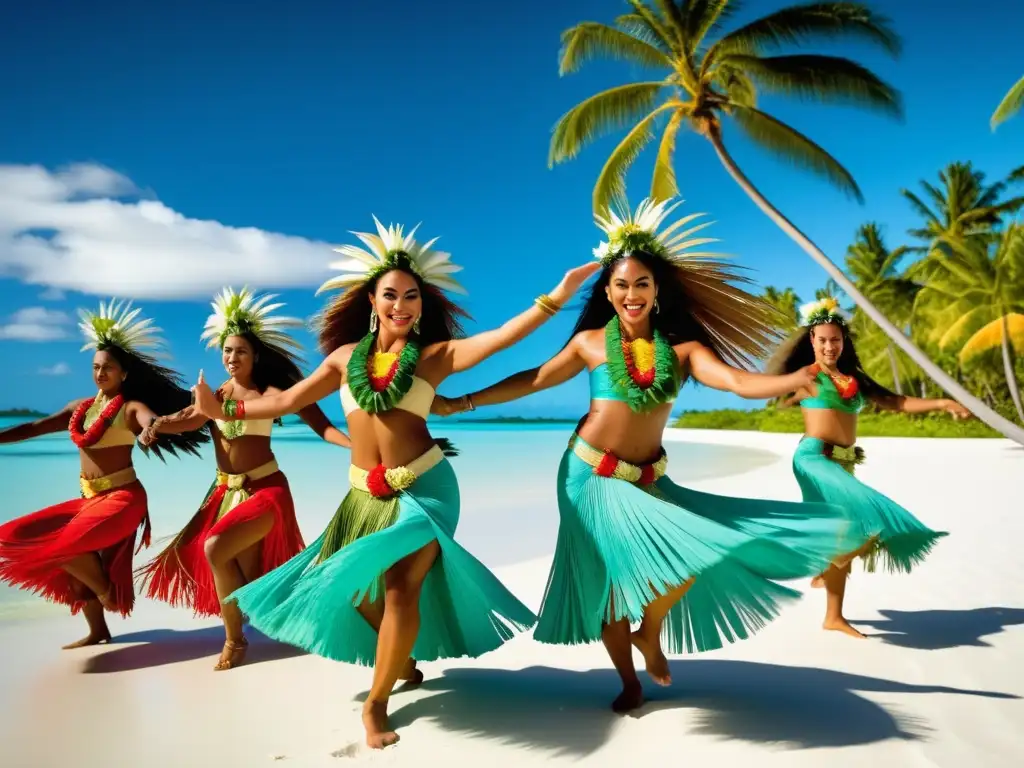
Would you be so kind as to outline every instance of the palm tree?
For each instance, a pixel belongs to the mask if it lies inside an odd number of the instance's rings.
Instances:
[[[849,59],[820,55],[766,55],[784,44],[800,44],[813,39],[861,39],[878,45],[896,55],[901,44],[885,19],[857,2],[814,2],[782,9],[722,35],[720,29],[737,3],[726,0],[628,0],[631,10],[611,25],[583,21],[562,34],[560,74],[575,72],[586,60],[602,55],[623,59],[646,68],[661,70],[661,77],[611,88],[583,101],[560,118],[553,132],[549,158],[551,165],[574,158],[586,143],[611,130],[630,128],[600,172],[593,194],[594,210],[602,210],[624,193],[626,172],[654,136],[654,127],[663,121],[651,186],[651,196],[662,201],[678,193],[674,165],[676,136],[684,125],[708,140],[731,177],[787,235],[800,245],[879,327],[942,387],[994,428],[1024,445],[1024,430],[997,414],[936,365],[874,307],[817,246],[762,195],[727,151],[722,134],[722,117],[729,118],[750,138],[770,152],[824,177],[859,200],[862,196],[851,174],[824,149],[790,126],[757,107],[757,91],[807,97],[823,103],[850,102],[899,116],[902,111],[897,92],[864,67]]]
[[[899,273],[899,265],[910,249],[904,245],[889,251],[878,223],[868,222],[858,229],[853,243],[848,249],[846,260],[847,272],[860,290],[875,305],[903,329],[908,328],[912,314],[914,300],[921,286]],[[895,345],[886,339],[885,346],[896,394],[902,394],[901,378]]]
[[[799,307],[800,301],[793,289],[788,287],[781,291],[771,286],[766,286],[762,298],[779,312],[781,319],[779,329],[787,334],[794,332],[800,325]]]
[[[1004,374],[1011,399],[1023,424],[1024,406],[1014,372],[1013,347],[1024,348],[1024,224],[1013,223],[1002,232],[970,238],[941,238],[929,258],[926,274],[927,280],[918,297],[921,302],[933,306],[933,332],[941,349],[958,353],[959,364],[964,365],[999,346],[1002,354]]]
[[[971,163],[953,162],[939,173],[939,186],[921,180],[920,186],[931,207],[915,193],[902,189],[901,193],[924,220],[924,226],[909,230],[909,234],[925,244],[911,249],[916,252],[927,252],[938,238],[962,238],[990,231],[1000,223],[1005,215],[1024,207],[1024,195],[1001,201],[1009,182],[1015,181],[1013,173],[1006,182],[986,184],[984,173],[974,169]]]
[[[995,111],[991,118],[990,122],[992,130],[995,130],[998,125],[1016,114],[1024,105],[1024,76],[1009,91]]]

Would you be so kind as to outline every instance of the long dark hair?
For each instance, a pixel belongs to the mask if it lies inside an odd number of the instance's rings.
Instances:
[[[120,388],[125,401],[138,401],[145,405],[158,416],[166,416],[188,407],[191,403],[191,392],[183,386],[184,381],[178,373],[158,363],[154,358],[135,352],[131,352],[119,346],[108,344],[97,348],[111,355],[127,375]],[[148,449],[164,462],[166,453],[176,457],[179,451],[195,455],[199,455],[199,446],[209,441],[210,437],[204,429],[178,434],[158,434],[158,438]]]
[[[304,378],[300,366],[301,360],[291,352],[279,346],[265,343],[251,332],[228,335],[237,335],[247,340],[253,351],[253,360],[252,379],[257,389],[262,394],[270,387],[286,390]]]
[[[371,306],[367,296],[375,293],[379,279],[392,270],[398,270],[410,275],[418,284],[423,304],[423,310],[420,319],[420,329],[416,338],[421,347],[462,337],[464,333],[460,318],[470,319],[469,314],[453,302],[439,288],[424,282],[405,262],[400,264],[368,280],[354,286],[329,303],[319,318],[318,346],[322,354],[327,356],[343,345],[358,342],[369,332]]]
[[[765,357],[770,346],[778,341],[779,314],[771,306],[733,283],[752,283],[735,266],[714,258],[693,257],[680,264],[641,250],[611,261],[600,272],[573,329],[572,336],[582,331],[603,328],[617,313],[605,294],[614,269],[625,258],[634,258],[650,271],[658,288],[658,311],[650,314],[652,326],[672,345],[687,341],[698,341],[709,347],[724,361],[746,368],[752,368],[757,360]]]
[[[816,362],[811,335],[815,326],[803,327],[778,347],[766,366],[766,371],[771,374],[785,374],[794,372]],[[894,396],[893,392],[877,382],[866,373],[856,351],[853,337],[846,323],[833,323],[840,329],[843,339],[843,349],[837,361],[837,367],[843,374],[852,376],[857,380],[859,390],[867,397],[885,397]]]

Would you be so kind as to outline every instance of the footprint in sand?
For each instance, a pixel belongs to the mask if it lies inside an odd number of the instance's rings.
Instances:
[[[331,756],[337,758],[351,758],[357,756],[359,749],[359,745],[357,742],[353,742],[340,749],[334,751],[330,753]]]

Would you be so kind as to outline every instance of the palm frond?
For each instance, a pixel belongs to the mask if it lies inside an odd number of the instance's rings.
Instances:
[[[549,166],[574,158],[585,145],[599,136],[634,123],[653,109],[661,91],[666,85],[661,82],[639,82],[608,89],[585,100],[563,115],[554,128],[549,155]]]
[[[757,91],[747,74],[736,68],[727,66],[720,66],[715,69],[714,76],[714,82],[723,90],[730,101],[744,106],[757,107]]]
[[[906,189],[900,189],[902,196],[909,201],[914,209],[924,218],[931,223],[940,224],[941,222],[937,214],[932,211],[916,194]],[[917,229],[911,230],[911,234],[917,237],[928,237],[928,231]]]
[[[1007,178],[1008,181],[1013,183],[1020,182],[1024,181],[1024,166],[1020,166],[1022,167],[1017,168],[1010,173]]]
[[[1024,107],[1024,76],[1008,92],[991,117],[990,124],[993,131],[1000,124],[1013,116]]]
[[[1007,341],[1018,354],[1024,353],[1024,314],[1010,313],[999,317],[975,332],[964,344],[959,354],[959,360],[962,365],[969,364],[975,358],[987,352],[997,349],[1002,345],[1004,330],[1008,331],[1007,336]]]
[[[651,8],[642,0],[627,0],[633,9],[633,13],[643,20],[647,27],[667,46],[668,50],[677,53],[681,51],[681,41],[670,26]]]
[[[662,105],[651,112],[634,126],[612,152],[601,171],[593,191],[593,211],[599,211],[607,209],[611,202],[625,196],[625,177],[629,169],[646,146],[654,137],[652,127],[657,116],[667,109],[671,109],[673,105]]]
[[[794,95],[820,102],[843,102],[874,108],[897,117],[902,117],[901,97],[897,91],[863,66],[845,58],[819,55],[802,55],[763,57],[741,54],[732,54],[722,59],[721,63],[740,70],[762,90],[785,95]]]
[[[873,12],[864,4],[853,2],[826,2],[803,4],[782,9],[752,22],[723,37],[708,53],[712,57],[730,53],[756,53],[786,45],[796,45],[817,39],[859,39],[876,44],[894,56],[899,54],[901,47],[900,38],[892,28],[889,19]]]
[[[687,4],[687,9],[685,29],[687,30],[690,45],[694,51],[709,33],[715,30],[735,11],[739,4],[734,0],[691,0]]]
[[[670,58],[648,42],[625,31],[594,22],[584,22],[564,31],[561,38],[562,46],[559,57],[559,74],[564,76],[578,71],[585,62],[601,56],[605,56],[652,68],[671,68],[672,63]]]
[[[729,104],[730,114],[750,138],[763,147],[788,160],[797,166],[814,172],[855,198],[859,202],[863,202],[863,196],[852,176],[841,164],[824,149],[802,134],[773,117],[756,109],[736,104]]]
[[[683,120],[684,115],[683,111],[676,111],[670,119],[662,135],[653,173],[650,197],[654,200],[659,201],[671,199],[679,193],[674,168],[674,157],[676,142],[676,137]]]
[[[614,24],[624,32],[651,45],[666,55],[673,55],[673,50],[669,40],[664,38],[659,30],[654,28],[640,15],[636,13],[627,13],[617,17]]]

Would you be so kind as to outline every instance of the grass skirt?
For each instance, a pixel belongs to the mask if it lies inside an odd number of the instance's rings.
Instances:
[[[137,572],[147,597],[166,602],[173,606],[187,605],[198,616],[220,616],[221,606],[205,551],[206,540],[223,533],[233,527],[271,514],[274,519],[273,526],[265,538],[257,545],[260,549],[258,577],[283,564],[303,549],[304,543],[297,524],[293,500],[286,477],[282,472],[277,471],[260,479],[246,481],[244,489],[248,497],[221,515],[221,508],[229,491],[228,484],[213,483],[198,511],[164,550]]]
[[[851,536],[843,509],[828,505],[732,498],[697,492],[672,483],[666,476],[646,487],[599,475],[570,448],[563,457],[558,474],[559,531],[556,550],[535,636],[541,642],[559,644],[585,643],[600,640],[602,624],[626,618],[633,624],[641,620],[645,606],[655,598],[695,576],[694,583],[665,619],[662,638],[664,650],[671,653],[708,651],[749,636],[777,615],[781,603],[798,598],[800,593],[775,582],[819,574],[835,557],[865,543]]]
[[[8,522],[0,527],[0,581],[32,591],[51,601],[69,606],[76,614],[93,595],[61,568],[64,563],[83,554],[98,553],[112,587],[111,597],[121,615],[126,617],[131,613],[135,599],[132,576],[132,560],[138,528],[144,525],[143,544],[148,545],[148,507],[146,491],[139,482],[135,481],[93,497],[70,500]]]
[[[537,617],[502,585],[492,573],[453,539],[459,516],[459,488],[449,461],[444,460],[418,477],[413,485],[390,499],[378,499],[361,490],[350,490],[331,524],[315,543],[284,565],[232,594],[254,628],[275,639],[337,661],[373,665],[378,636],[356,608],[365,599],[379,596],[383,575],[392,565],[437,539],[442,552],[425,579],[420,599],[421,627],[411,656],[420,661],[483,655],[511,639],[515,631],[530,628]]]
[[[816,438],[804,437],[799,444],[793,458],[793,470],[805,500],[842,505],[851,516],[862,538],[877,538],[877,545],[863,557],[865,570],[875,571],[880,563],[887,571],[908,573],[928,555],[938,539],[949,534],[930,530],[904,508],[856,478],[852,464],[844,464],[825,455],[826,443]]]

